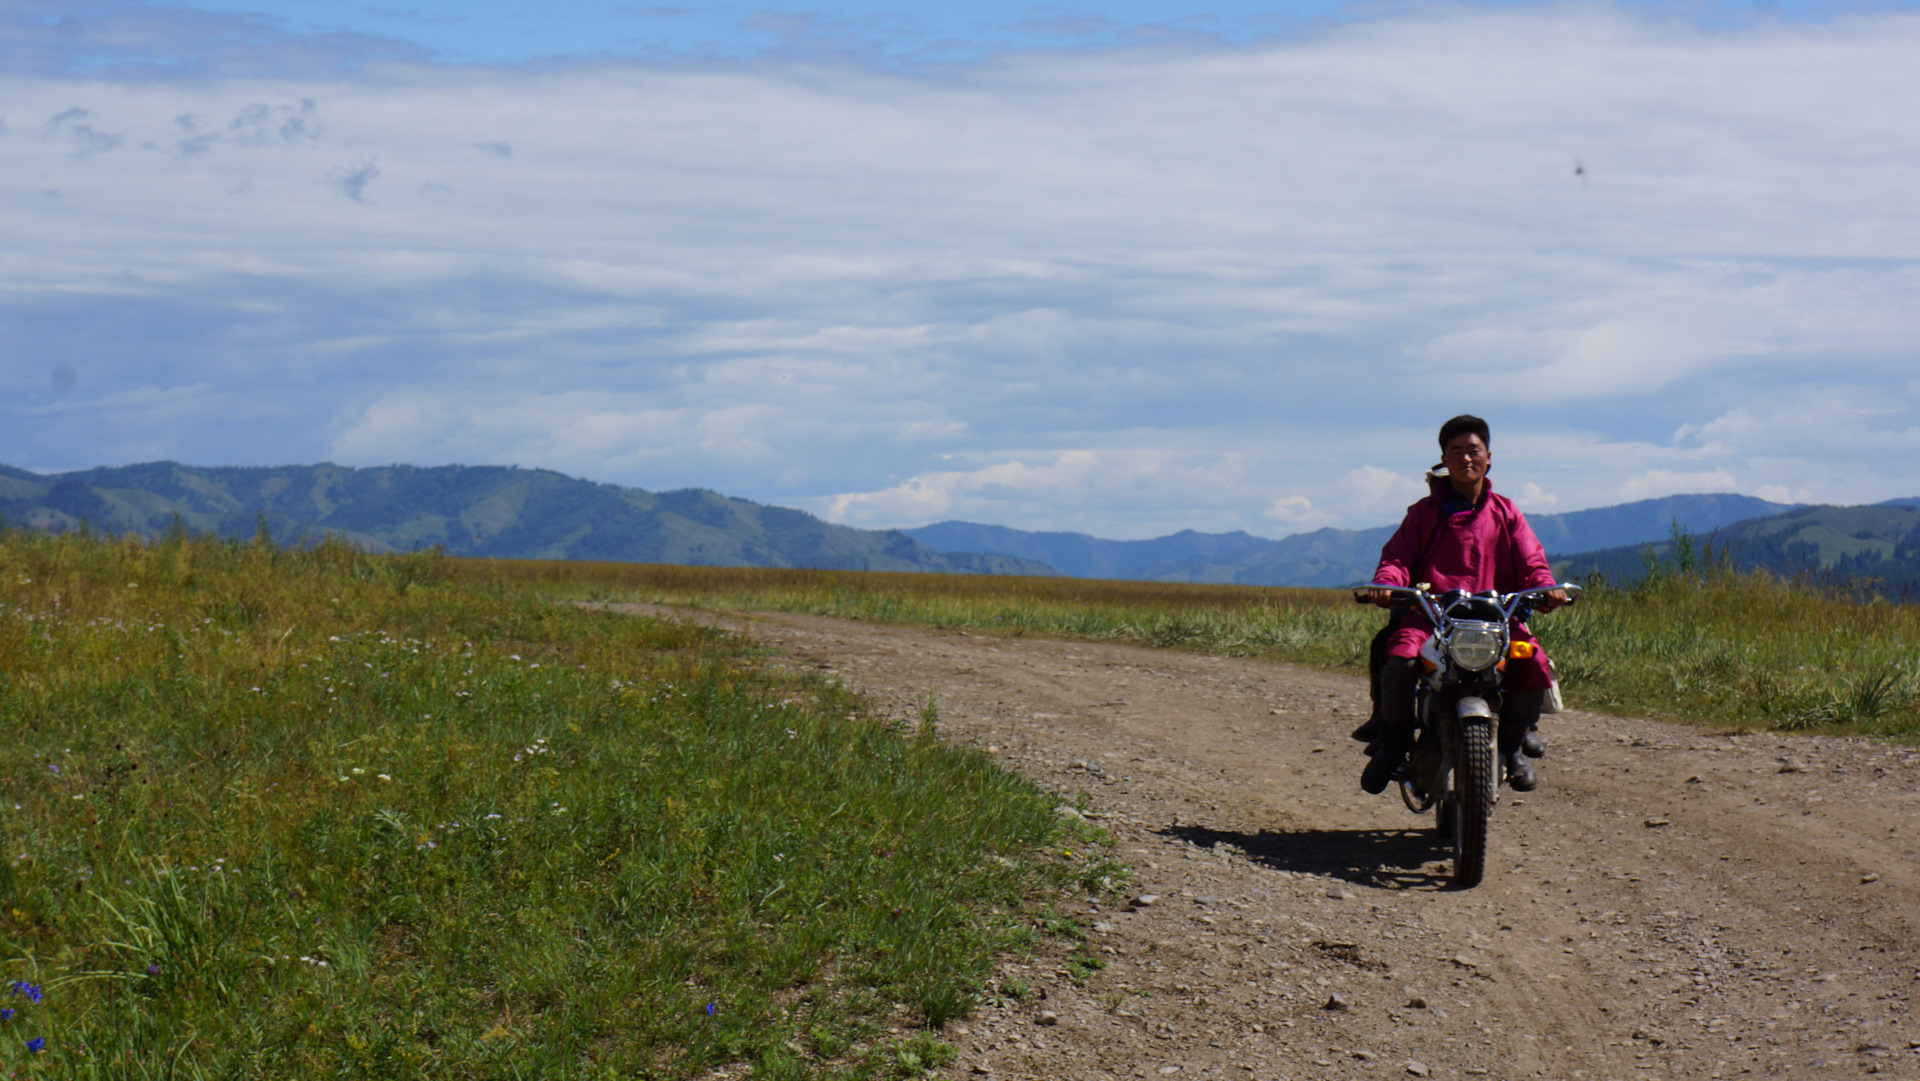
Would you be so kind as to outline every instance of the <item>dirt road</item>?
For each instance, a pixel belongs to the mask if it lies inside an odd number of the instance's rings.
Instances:
[[[962,1058],[943,1075],[976,1078],[1567,1078],[1849,1077],[1869,1073],[1920,1079],[1920,932],[1920,752],[1861,740],[1743,735],[1576,712],[1546,719],[1541,788],[1522,797],[1505,790],[1496,810],[1486,884],[1469,892],[1447,889],[1448,858],[1425,817],[1408,813],[1394,794],[1367,798],[1356,783],[1363,756],[1347,734],[1368,708],[1362,680],[1287,666],[1107,644],[980,637],[777,614],[754,617],[749,632],[780,650],[786,664],[819,667],[906,714],[934,692],[948,738],[989,748],[1014,768],[1067,797],[1084,790],[1134,872],[1128,895],[1158,900],[1107,909],[1076,902],[1108,967],[1076,985],[1059,954],[1008,965],[1001,979],[1028,987],[1027,998],[948,1028]]]

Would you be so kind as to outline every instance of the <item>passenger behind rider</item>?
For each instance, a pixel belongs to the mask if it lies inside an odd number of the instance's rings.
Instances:
[[[1403,587],[1425,582],[1435,594],[1450,590],[1511,592],[1555,584],[1543,548],[1515,504],[1494,492],[1486,476],[1490,466],[1490,431],[1484,419],[1465,414],[1447,421],[1438,432],[1444,470],[1429,473],[1430,495],[1409,507],[1402,524],[1385,546],[1372,582]],[[1353,734],[1373,746],[1360,785],[1370,795],[1383,791],[1404,759],[1413,738],[1413,702],[1420,669],[1419,653],[1433,627],[1418,609],[1401,612],[1383,633],[1385,657],[1376,674],[1377,699],[1375,717]],[[1538,779],[1526,756],[1544,753],[1532,730],[1538,720],[1551,679],[1544,651],[1536,645],[1531,658],[1509,658],[1504,675],[1498,739],[1510,786],[1519,791],[1533,791]],[[1536,607],[1546,612],[1567,602],[1564,590],[1547,593]],[[1375,588],[1368,597],[1375,605],[1390,607],[1393,593]],[[1524,624],[1515,623],[1513,641],[1534,641]]]

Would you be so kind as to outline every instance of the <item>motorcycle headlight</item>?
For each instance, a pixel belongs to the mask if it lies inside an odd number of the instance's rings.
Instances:
[[[1498,626],[1490,624],[1464,623],[1457,624],[1447,641],[1448,653],[1456,664],[1470,671],[1484,670],[1494,664],[1504,650],[1504,636]]]

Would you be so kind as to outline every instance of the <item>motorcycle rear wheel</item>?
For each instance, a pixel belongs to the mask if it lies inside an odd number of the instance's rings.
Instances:
[[[1453,884],[1460,888],[1471,888],[1480,884],[1484,877],[1487,840],[1497,781],[1495,743],[1492,719],[1484,717],[1461,718],[1462,744],[1456,778],[1458,782],[1453,818],[1455,858]]]

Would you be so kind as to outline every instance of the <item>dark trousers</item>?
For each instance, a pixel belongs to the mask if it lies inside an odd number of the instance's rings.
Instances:
[[[1373,638],[1370,647],[1369,666],[1371,707],[1373,719],[1378,720],[1381,694],[1381,673],[1387,658],[1387,652],[1390,637],[1399,623],[1399,616],[1396,612]]]
[[[1522,733],[1535,726],[1540,718],[1546,691],[1506,691],[1502,695],[1500,724],[1503,734]],[[1373,718],[1379,720],[1382,689],[1381,678],[1388,659],[1389,640],[1400,623],[1397,612],[1373,638],[1370,645],[1369,667],[1370,671],[1370,695]]]

